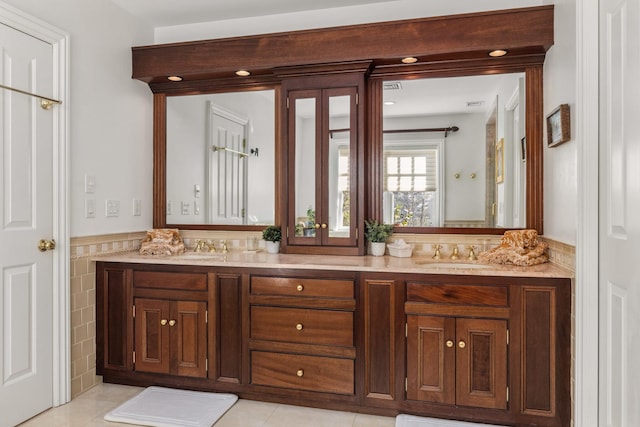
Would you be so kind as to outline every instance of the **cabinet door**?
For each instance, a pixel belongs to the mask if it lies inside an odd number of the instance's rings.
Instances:
[[[171,318],[169,322],[171,342],[171,350],[174,354],[175,362],[172,366],[172,373],[181,376],[206,377],[207,369],[207,340],[206,317],[206,303],[193,301],[177,301],[173,303]]]
[[[506,409],[507,403],[507,322],[503,320],[457,318],[456,323],[456,379],[456,401],[458,405],[500,409]]]
[[[407,399],[451,404],[455,404],[456,393],[455,374],[456,349],[455,344],[455,318],[409,315],[407,321]]]
[[[347,246],[352,247],[357,245],[356,230],[358,214],[357,207],[358,134],[357,87],[350,87],[307,90],[293,90],[288,93],[289,108],[288,123],[289,159],[287,241],[288,245],[303,246]]]
[[[169,373],[170,369],[170,347],[169,338],[170,302],[161,300],[147,299],[139,298],[135,300],[135,348],[136,352],[135,371],[141,371],[159,373]]]

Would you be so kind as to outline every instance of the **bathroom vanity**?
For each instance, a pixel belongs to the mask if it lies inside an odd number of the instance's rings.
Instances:
[[[571,273],[551,264],[528,267],[488,266],[465,262],[443,264],[417,258],[311,256],[231,253],[223,256],[191,253],[167,258],[129,254],[99,257],[97,267],[97,371],[104,381],[144,386],[153,385],[235,393],[242,398],[385,415],[403,413],[506,425],[566,426],[570,423],[571,303]]]

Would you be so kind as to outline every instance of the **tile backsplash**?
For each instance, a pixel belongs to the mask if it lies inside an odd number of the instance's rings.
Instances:
[[[124,233],[72,238],[70,250],[71,298],[71,386],[72,399],[101,381],[96,375],[96,322],[95,297],[96,293],[95,262],[90,260],[95,255],[139,250],[141,239],[146,236],[146,232]],[[467,256],[469,246],[473,245],[477,253],[498,245],[501,235],[425,234],[411,234],[395,233],[390,240],[402,239],[414,246],[414,256],[432,256],[436,244],[442,245],[442,257],[450,256],[452,245],[457,245],[462,256]],[[182,230],[181,234],[187,248],[193,248],[197,239],[204,239],[216,242],[226,240],[230,250],[245,250],[247,239],[261,239],[261,232],[208,231]],[[575,270],[575,250],[573,246],[551,240],[545,239],[549,244],[549,255],[551,261],[573,271]],[[265,243],[259,240],[261,246]]]

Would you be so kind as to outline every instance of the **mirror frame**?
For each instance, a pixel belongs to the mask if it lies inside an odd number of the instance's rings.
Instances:
[[[382,94],[382,79],[410,77],[445,77],[508,72],[524,72],[526,80],[527,205],[527,227],[543,233],[543,98],[542,84],[543,64],[547,50],[553,45],[554,25],[554,6],[543,6],[327,28],[260,35],[136,47],[132,48],[132,77],[148,84],[154,95],[154,167],[153,226],[159,228],[169,226],[186,229],[256,230],[261,226],[196,225],[166,224],[166,207],[166,96],[211,93],[218,91],[248,90],[261,87],[276,88],[276,106],[281,105],[280,85],[284,78],[281,71],[291,68],[299,75],[312,76],[324,68],[324,73],[332,73],[334,65],[357,61],[371,61],[371,71],[367,80],[365,138],[370,142],[365,149],[362,172],[367,186],[364,208],[366,217],[381,218]],[[276,169],[276,220],[283,218],[278,210],[283,204],[283,165],[282,110],[276,107]],[[469,228],[402,228],[397,231],[421,233],[501,234],[506,229]],[[490,58],[487,53],[496,48],[506,49],[510,54],[500,58]],[[400,59],[409,55],[419,58],[418,64],[400,64]],[[248,69],[252,74],[250,78],[235,77],[235,70]],[[166,79],[170,76],[181,76],[183,80],[175,84]],[[389,34],[393,34],[394,43],[388,43]]]

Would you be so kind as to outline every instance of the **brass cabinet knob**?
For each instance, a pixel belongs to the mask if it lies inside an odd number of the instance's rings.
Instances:
[[[167,319],[162,319],[160,322],[161,325],[164,326],[167,324]]]
[[[448,348],[452,348],[454,346],[454,342],[452,340],[448,340],[446,341],[446,345]]]
[[[302,292],[304,290],[304,286],[302,284],[298,284],[296,288],[298,292]]]
[[[327,228],[327,224],[323,223],[321,226],[322,229],[326,229]]]
[[[318,229],[322,226],[318,223],[316,223],[314,227],[317,229]]]
[[[299,369],[298,371],[297,369],[296,375],[299,377],[303,377],[304,373],[305,372],[301,369]]]
[[[169,321],[169,326],[174,326],[176,323],[176,321],[172,319],[172,320]]]
[[[297,325],[296,323],[296,329],[299,331],[303,330],[303,325],[302,323],[298,323]]]
[[[38,244],[38,249],[42,252],[55,249],[56,245],[56,244],[55,240],[49,240],[41,239]]]
[[[463,341],[459,341],[458,345],[460,349],[461,348],[465,348],[466,347],[466,343]]]

